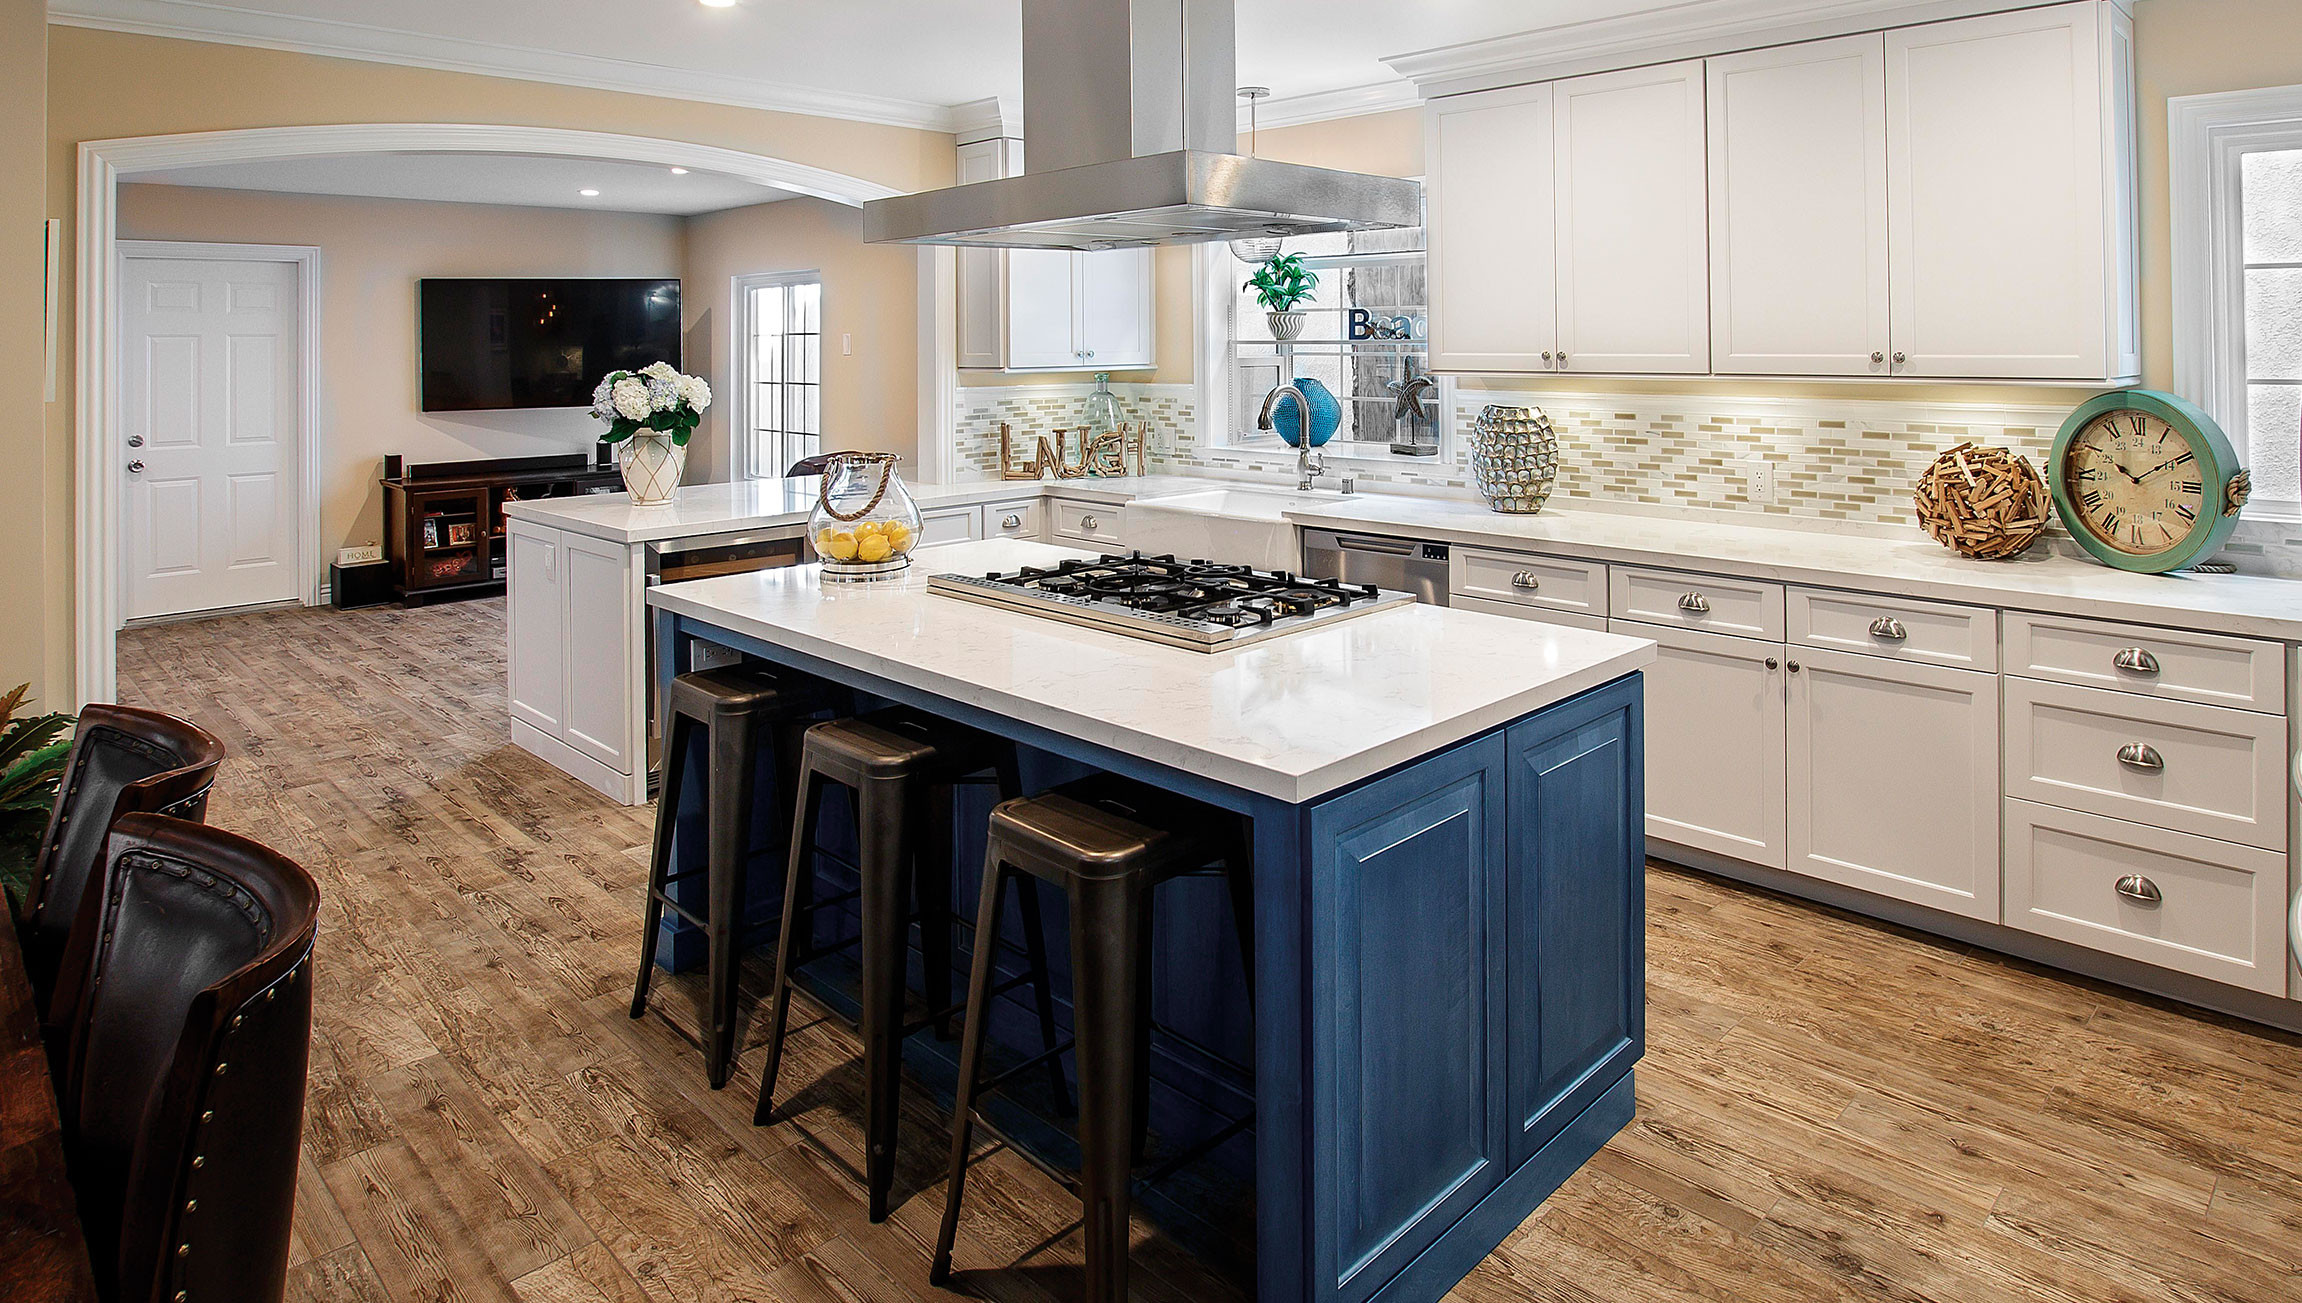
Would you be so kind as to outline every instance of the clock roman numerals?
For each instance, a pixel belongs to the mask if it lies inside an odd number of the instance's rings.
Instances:
[[[2155,396],[2143,395],[2133,402],[2121,402],[2067,427],[2058,442],[2053,476],[2066,523],[2086,546],[2103,560],[2131,569],[2162,569],[2193,557],[2200,534],[2228,527],[2224,503],[2208,489],[2208,481],[2229,473],[2230,457],[2219,442],[2206,442],[2213,432],[2194,429],[2186,409],[2161,411]]]

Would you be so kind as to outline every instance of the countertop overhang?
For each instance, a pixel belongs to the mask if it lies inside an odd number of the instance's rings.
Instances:
[[[1421,604],[1366,615],[1224,652],[1191,651],[932,594],[925,585],[932,574],[1006,571],[1092,553],[1029,541],[997,539],[921,548],[901,582],[824,586],[815,565],[769,569],[660,586],[648,591],[649,605],[813,658],[1286,802],[1302,803],[1527,715],[1653,663],[1655,644],[1639,639]]]

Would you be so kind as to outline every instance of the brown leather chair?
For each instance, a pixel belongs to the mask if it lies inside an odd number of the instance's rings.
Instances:
[[[226,749],[217,738],[187,721],[160,712],[110,704],[92,704],[81,710],[60,789],[37,858],[20,929],[28,972],[53,1045],[61,1038],[54,1034],[70,1024],[84,971],[83,956],[67,956],[88,885],[97,879],[107,833],[118,816],[138,812],[161,813],[198,822],[204,818],[208,791]]]
[[[116,822],[109,841],[87,992],[79,1004],[61,1087],[68,1161],[101,1297],[123,1303],[277,1302],[285,1288],[312,1016],[310,960],[318,910],[318,888],[299,866],[253,841],[181,819],[133,813]]]

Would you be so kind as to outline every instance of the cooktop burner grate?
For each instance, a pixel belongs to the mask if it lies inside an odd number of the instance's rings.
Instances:
[[[1414,601],[1408,594],[1277,571],[1259,571],[1243,566],[1136,552],[1066,560],[1055,565],[979,576],[948,574],[931,576],[930,591],[1189,647],[1214,650]]]

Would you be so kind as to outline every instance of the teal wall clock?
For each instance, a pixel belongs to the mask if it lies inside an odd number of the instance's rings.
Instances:
[[[2105,565],[2134,572],[2165,573],[2207,561],[2227,542],[2250,491],[2250,478],[2222,429],[2203,410],[2173,395],[2150,390],[2126,390],[2099,396],[2073,411],[2053,443],[2047,478],[2058,511],[2077,542]]]

